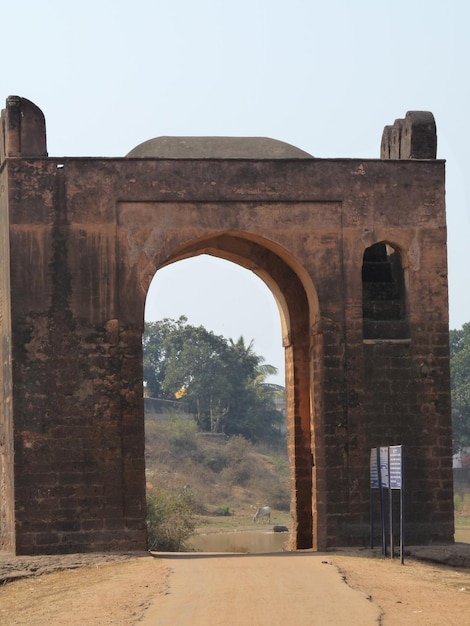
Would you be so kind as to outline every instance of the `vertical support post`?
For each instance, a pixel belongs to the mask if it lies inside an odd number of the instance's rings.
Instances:
[[[391,487],[390,480],[389,483],[389,521],[390,543],[390,556],[393,560],[394,556],[394,535],[393,537],[394,530],[393,507],[393,491]],[[388,463],[389,471],[390,473],[390,447],[387,451],[388,459]]]
[[[379,446],[377,449],[377,465],[378,469],[379,489],[380,512],[381,528],[381,535],[382,555],[386,555],[387,551],[386,542],[386,535],[385,516],[384,503],[383,482],[382,478],[381,455],[381,449]]]
[[[405,501],[404,494],[404,451],[402,446],[401,453],[401,478],[400,501],[400,560],[402,565],[404,562],[404,555],[405,533],[405,529],[404,518],[405,520],[404,505]]]

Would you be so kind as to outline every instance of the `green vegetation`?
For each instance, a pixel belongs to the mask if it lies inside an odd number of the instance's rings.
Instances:
[[[451,380],[452,408],[453,436],[453,445],[455,451],[466,447],[470,447],[470,323],[465,323],[460,330],[450,330]]]
[[[219,516],[223,516],[225,517],[231,515],[229,505],[219,505],[214,511],[214,515]]]
[[[277,523],[288,524],[290,501],[287,453],[277,448],[270,453],[265,446],[259,447],[241,436],[228,437],[197,432],[194,422],[190,419],[169,415],[158,419],[146,419],[146,453],[148,509],[149,549],[175,551],[184,549],[188,538],[196,528],[252,528],[253,506],[271,505]]]
[[[247,346],[241,336],[236,342],[217,335],[201,326],[197,327],[188,324],[186,317],[182,316],[177,320],[165,319],[161,321],[146,323],[143,340],[144,360],[144,378],[151,397],[181,401],[191,412],[200,431],[233,435],[240,435],[253,442],[263,441],[283,446],[283,437],[281,433],[282,415],[275,407],[275,398],[284,397],[284,387],[266,382],[267,377],[276,373],[276,368],[264,363],[264,358],[254,352],[252,342]]]
[[[193,532],[195,527],[195,507],[190,490],[184,489],[174,492],[160,486],[147,495],[147,514],[148,546],[149,550],[158,551],[177,551],[184,550],[186,541]]]
[[[284,390],[265,383],[266,376],[274,372],[272,367],[263,365],[263,359],[254,353],[252,343],[247,347],[241,337],[236,344],[201,328],[189,326],[183,316],[178,321],[168,320],[147,324],[144,339],[144,375],[152,396],[173,400],[178,396],[195,416],[195,421],[169,414],[159,420],[147,420],[146,436],[147,452],[149,548],[155,550],[182,550],[197,526],[212,525],[231,527],[250,524],[254,506],[267,504],[287,521],[290,502],[289,491],[289,471],[284,442],[279,429],[282,417],[274,408],[274,398]],[[454,450],[470,447],[470,323],[465,323],[461,330],[450,330],[452,413]],[[460,526],[470,525],[470,494],[465,491],[454,496],[456,523]],[[200,431],[212,432],[211,436]]]
[[[461,493],[456,493],[454,496],[454,503],[455,521],[456,527],[470,527],[470,492],[463,492]]]

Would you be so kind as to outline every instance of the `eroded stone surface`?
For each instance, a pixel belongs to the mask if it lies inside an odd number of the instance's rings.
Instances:
[[[279,302],[286,358],[287,428],[291,466],[293,547],[303,548],[369,544],[369,458],[371,446],[405,444],[407,538],[410,543],[452,542],[453,532],[444,163],[433,159],[377,160],[292,158],[263,159],[225,158],[49,158],[45,152],[45,131],[35,108],[25,104],[26,121],[16,115],[17,100],[2,114],[0,188],[0,313],[2,342],[0,447],[1,544],[4,549],[23,554],[144,549],[146,544],[144,441],[141,340],[147,289],[156,271],[164,265],[202,253],[215,254],[256,272],[268,285]],[[19,153],[12,153],[17,138]]]

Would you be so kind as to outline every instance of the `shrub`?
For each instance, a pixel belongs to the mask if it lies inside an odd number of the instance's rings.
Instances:
[[[172,552],[184,550],[184,544],[193,532],[195,527],[194,512],[194,500],[190,490],[186,489],[173,493],[163,487],[158,487],[147,494],[147,518],[148,540],[148,549],[155,551],[168,551]]]
[[[220,473],[226,466],[227,462],[226,456],[224,450],[211,450],[210,453],[206,453],[203,457],[203,461],[204,465],[212,471],[216,473]]]
[[[236,465],[247,459],[249,454],[253,448],[252,443],[240,435],[238,435],[230,438],[230,439],[225,448],[225,453],[228,465]]]
[[[221,473],[221,479],[231,486],[244,486],[252,477],[252,467],[248,460],[244,460],[237,463],[229,464]]]
[[[230,485],[245,485],[252,476],[252,463],[249,455],[253,448],[252,443],[243,437],[239,435],[231,437],[224,449],[225,454],[226,466],[221,473],[221,479]]]
[[[463,507],[463,502],[462,498],[459,494],[455,494],[454,497],[454,510],[460,513],[462,511]]]
[[[214,515],[219,516],[230,516],[231,514],[230,510],[229,505],[220,505],[215,509],[214,514]]]
[[[169,441],[174,448],[187,451],[194,451],[197,447],[196,435],[197,427],[193,420],[183,418],[175,416],[172,416],[171,420],[166,424]]]

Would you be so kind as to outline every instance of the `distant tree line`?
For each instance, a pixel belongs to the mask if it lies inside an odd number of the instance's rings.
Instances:
[[[201,326],[189,325],[186,317],[182,316],[177,320],[167,318],[160,321],[146,323],[143,339],[144,363],[144,377],[149,393],[152,397],[175,400],[180,399],[194,416],[200,431],[222,432],[228,435],[241,435],[254,442],[262,441],[275,442],[282,439],[280,427],[284,417],[276,408],[275,399],[284,396],[284,387],[266,382],[267,377],[277,373],[276,368],[265,363],[263,357],[255,353],[252,341],[247,346],[242,336],[236,342],[215,334]]]
[[[454,451],[457,451],[470,446],[470,322],[464,324],[460,330],[450,330],[450,345],[451,387],[453,436]]]
[[[176,320],[170,319],[146,323],[143,340],[144,356],[144,378],[151,396],[170,400],[181,399],[195,417],[199,429],[212,432],[223,432],[229,435],[242,435],[253,442],[280,440],[280,428],[284,417],[276,410],[275,399],[284,396],[284,387],[266,382],[266,378],[277,373],[276,368],[265,363],[263,357],[255,353],[252,341],[247,346],[242,336],[236,342],[215,334],[201,326],[197,327],[189,324],[185,315]],[[453,441],[454,451],[470,446],[470,322],[463,324],[461,329],[450,331],[450,353]]]

